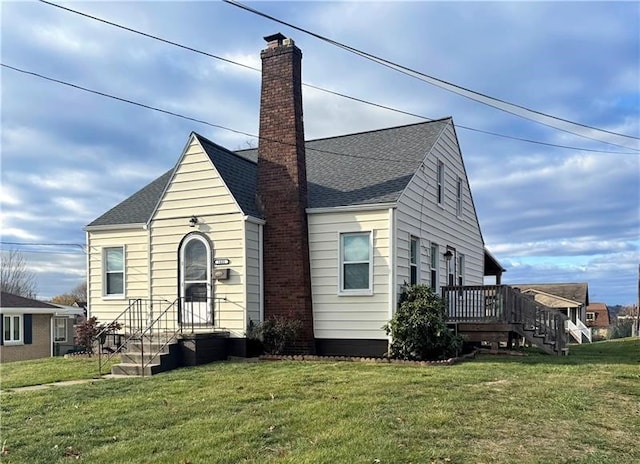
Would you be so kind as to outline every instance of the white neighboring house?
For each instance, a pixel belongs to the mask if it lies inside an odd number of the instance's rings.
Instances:
[[[111,321],[132,304],[139,305],[149,321],[165,310],[176,313],[171,319],[186,332],[222,331],[229,334],[228,354],[246,355],[246,332],[248,325],[288,311],[303,320],[310,336],[307,349],[319,354],[380,356],[388,349],[388,339],[382,327],[395,312],[399,291],[404,283],[426,283],[438,291],[444,285],[482,285],[486,259],[500,267],[486,252],[452,117],[433,121],[309,141],[296,146],[290,158],[264,144],[256,150],[231,151],[193,132],[174,167],[86,226],[88,257],[88,312],[103,322]],[[296,81],[286,63],[270,62],[272,55],[292,60],[295,69],[297,48],[290,40],[278,35],[270,37],[268,49],[263,52],[262,136],[269,102],[291,109],[278,101],[263,81],[275,72],[275,82]],[[272,212],[287,202],[268,195],[262,183],[268,169],[281,169],[270,178],[281,191],[292,191],[305,201],[299,212]],[[299,297],[286,298],[298,290],[297,276],[309,272],[311,317],[298,316]],[[272,238],[292,230],[285,247],[273,245]],[[277,125],[272,129],[283,137],[298,129]],[[302,186],[290,172],[307,169]],[[308,255],[308,271],[297,269]],[[294,100],[301,105],[301,93],[294,89]],[[283,297],[274,305],[272,294]],[[294,235],[299,225],[303,235]]]

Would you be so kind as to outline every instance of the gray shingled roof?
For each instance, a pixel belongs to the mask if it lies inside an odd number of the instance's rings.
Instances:
[[[54,305],[50,304],[37,300],[16,295],[11,293],[5,292],[1,292],[0,297],[0,307],[5,308],[31,308],[60,309],[59,306]]]
[[[529,290],[529,289],[547,293],[553,295],[580,303],[585,306],[589,306],[588,287],[588,283],[553,283],[551,284],[510,284],[511,287],[518,288],[522,291]]]
[[[440,120],[310,141],[306,142],[307,177],[308,185],[308,206],[314,208],[372,204],[396,201],[447,124],[452,121],[449,117]],[[245,214],[262,217],[256,205],[257,149],[232,152],[199,135],[195,134]],[[171,176],[172,169],[88,225],[93,226],[145,223],[149,220]]]

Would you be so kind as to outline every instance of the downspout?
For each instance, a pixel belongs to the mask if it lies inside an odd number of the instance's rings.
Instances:
[[[263,242],[263,231],[264,225],[259,223],[259,321],[260,323],[264,322],[264,275],[263,254],[264,249]]]
[[[389,208],[389,273],[388,271],[389,279],[389,284],[388,296],[389,300],[388,305],[388,319],[390,320],[394,315],[397,298],[396,297],[397,290],[396,289],[396,249],[395,236],[396,220],[394,207]],[[389,343],[391,343],[391,337],[388,335]]]
[[[85,231],[86,255],[86,264],[85,268],[86,270],[86,296],[87,294],[86,303],[86,317],[88,320],[91,316],[91,283],[90,279],[91,275],[90,264],[90,258],[92,250],[90,243],[90,236],[88,231]]]

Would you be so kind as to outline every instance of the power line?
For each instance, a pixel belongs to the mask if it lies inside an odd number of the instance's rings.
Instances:
[[[269,142],[278,143],[284,145],[295,146],[295,144],[274,139],[268,138],[216,124],[203,120],[194,118],[170,111],[102,92],[50,77],[41,74],[0,63],[0,66],[22,73],[34,76],[49,81],[101,96],[166,114],[202,124],[219,129]],[[376,161],[399,163],[414,163],[400,159],[381,158],[343,153],[315,148],[308,148],[312,151],[340,156]]]
[[[245,5],[235,0],[222,0],[224,2],[283,25],[287,26],[355,54],[364,58],[422,81],[426,82],[475,101],[522,118],[527,119],[546,126],[581,137],[625,148],[632,148],[627,146],[605,141],[582,134],[576,133],[526,116],[483,100],[484,99],[551,119],[576,126],[634,140],[640,140],[640,137],[619,133],[573,121],[539,111],[478,92],[396,63],[350,46],[295,25]]]
[[[70,87],[79,90],[133,105],[172,116],[209,126],[218,129],[270,142],[277,143],[284,145],[295,145],[288,142],[264,137],[247,132],[231,128],[181,114],[128,99],[92,89],[54,78],[46,76],[42,74],[8,65],[4,63],[0,63],[1,66],[11,70]],[[401,159],[382,158],[343,153],[315,148],[310,148],[307,150],[312,151],[340,156],[377,161],[400,163],[411,163]],[[535,142],[545,145],[560,148],[565,148],[587,152],[613,154],[628,155],[636,155],[639,153],[631,152],[615,152],[565,146],[541,142]]]
[[[151,34],[144,32],[73,9],[44,0],[38,0],[42,3],[118,28],[180,48],[218,60],[260,73],[260,69],[241,63],[182,44]],[[527,143],[571,150],[613,154],[636,154],[626,152],[610,151],[590,149],[557,144],[503,134],[462,125],[456,124],[456,128]],[[309,88],[364,104],[433,122],[434,118],[402,110],[356,97],[303,82],[302,85]],[[597,139],[591,139],[599,142],[637,151],[640,150],[630,147],[607,142]],[[206,124],[206,122],[191,119],[194,121]],[[568,132],[574,135],[580,135],[570,132]],[[271,19],[278,21],[274,18],[269,17]],[[244,134],[254,137],[254,135]]]

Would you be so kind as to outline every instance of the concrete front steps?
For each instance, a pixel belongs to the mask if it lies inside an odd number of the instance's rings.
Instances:
[[[127,351],[121,353],[121,363],[112,366],[111,373],[115,375],[148,376],[174,369],[179,366],[180,348],[177,339],[168,343],[163,341],[153,341],[145,340],[144,345],[139,341],[130,341],[127,345]]]

